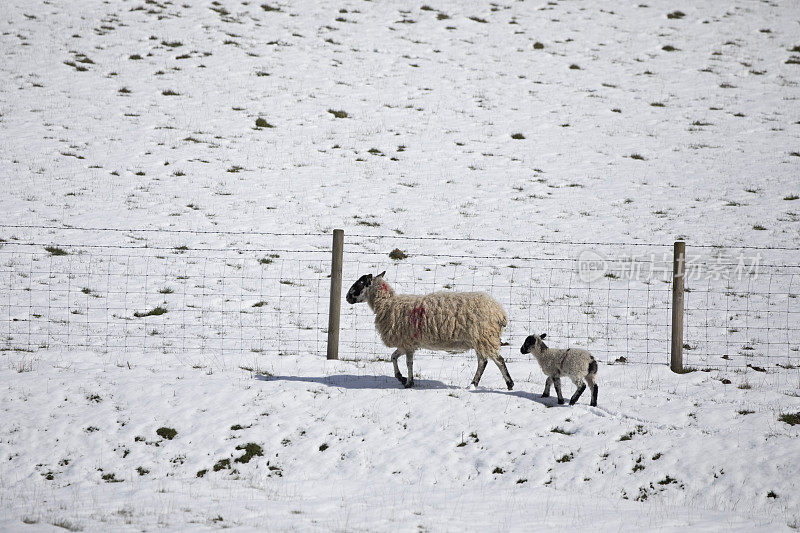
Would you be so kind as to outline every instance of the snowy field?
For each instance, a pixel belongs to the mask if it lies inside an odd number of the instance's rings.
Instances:
[[[303,2],[10,1],[0,11],[0,288],[0,531],[268,530],[331,531],[521,531],[592,527],[599,531],[790,531],[800,528],[800,343],[800,4],[792,1],[656,2]],[[414,389],[400,389],[366,307],[342,304],[341,361],[326,361],[331,229],[345,229],[344,290],[361,274],[385,271],[400,292],[475,289],[492,293],[510,312],[502,351],[516,386],[509,392],[491,362],[477,391],[465,390],[475,370],[474,354],[418,353]],[[519,349],[526,335],[543,330],[556,346],[588,346],[600,361],[598,408],[589,407],[588,393],[572,408],[541,397],[545,376]],[[676,375],[668,369],[672,242],[687,242],[685,361],[694,371]],[[602,263],[600,277],[581,278],[582,259]],[[409,257],[389,258],[396,247]]]

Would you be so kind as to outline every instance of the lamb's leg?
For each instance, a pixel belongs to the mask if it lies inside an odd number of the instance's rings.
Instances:
[[[559,377],[553,377],[553,381],[554,387],[556,391],[558,400],[558,404],[561,405],[565,403],[565,401],[562,395],[561,386],[561,378]]]
[[[478,354],[478,366],[474,377],[470,385],[473,388],[477,387],[484,371],[488,361],[488,359]]]
[[[594,374],[589,374],[585,379],[591,391],[591,400],[590,405],[597,407],[598,386],[596,382]]]
[[[574,405],[577,402],[579,398],[586,388],[585,384],[581,382],[579,382],[578,387],[573,395],[570,400],[570,405]]]
[[[408,388],[413,387],[414,383],[413,372],[413,358],[414,350],[404,352],[406,353],[406,360],[408,373],[408,377],[404,387]]]
[[[493,359],[497,365],[506,383],[509,390],[513,389],[514,382],[511,378],[506,366],[505,362],[502,356],[497,355]]]
[[[398,359],[404,352],[400,349],[396,349],[393,353],[391,357],[394,368],[395,373],[395,377],[404,385],[406,385],[407,381],[405,377],[403,377],[399,370]]]
[[[550,387],[553,382],[553,381],[552,377],[548,376],[546,380],[545,388],[541,396],[542,398],[546,398],[550,397]]]

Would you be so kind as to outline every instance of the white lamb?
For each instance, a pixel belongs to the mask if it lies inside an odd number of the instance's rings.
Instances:
[[[507,316],[501,305],[485,293],[437,292],[425,295],[411,295],[397,294],[383,278],[385,271],[374,277],[370,274],[361,276],[348,291],[346,298],[349,304],[354,304],[366,301],[375,314],[376,328],[385,346],[396,348],[392,355],[395,377],[407,388],[413,386],[413,354],[418,349],[443,350],[459,352],[475,349],[479,365],[470,386],[477,387],[489,358],[495,362],[500,370],[509,390],[513,388],[513,383],[499,350],[501,345],[500,336],[503,329],[507,324]],[[399,369],[397,360],[402,354],[406,355],[408,378],[403,377]]]
[[[543,372],[547,377],[545,388],[542,397],[548,397],[551,383],[555,386],[559,405],[564,403],[561,390],[561,376],[565,375],[571,379],[577,388],[570,400],[570,405],[574,405],[586,388],[587,383],[591,388],[592,396],[590,406],[597,406],[598,387],[596,383],[597,363],[589,351],[577,348],[559,349],[552,349],[547,347],[543,340],[547,335],[543,333],[539,335],[531,335],[527,337],[520,351],[524,354],[529,353],[536,358]]]

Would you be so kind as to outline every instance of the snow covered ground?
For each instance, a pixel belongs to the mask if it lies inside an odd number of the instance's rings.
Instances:
[[[32,372],[3,371],[3,528],[18,529],[24,521],[111,530],[229,526],[258,529],[337,530],[523,530],[555,526],[584,527],[589,521],[602,530],[670,530],[688,526],[709,530],[747,529],[772,531],[797,521],[797,430],[776,420],[779,413],[797,405],[785,392],[793,389],[771,374],[747,390],[724,384],[705,372],[676,376],[664,367],[622,365],[602,368],[599,408],[589,408],[587,399],[570,409],[538,396],[544,381],[532,363],[517,363],[510,367],[517,391],[505,391],[498,371],[488,368],[480,391],[463,390],[475,369],[472,358],[449,360],[418,358],[418,389],[400,390],[386,363],[328,362],[320,357],[286,357],[264,362],[263,376],[242,370],[217,371],[155,361],[133,361],[130,365],[103,365],[94,353],[70,353],[67,357],[42,355]],[[257,443],[263,455],[239,464],[248,443]],[[156,434],[162,426],[178,432],[171,441]]]
[[[797,248],[800,241],[800,5],[792,1],[703,3],[550,1],[501,3],[303,2],[11,1],[0,12],[0,239],[0,313],[0,529],[13,531],[199,529],[358,531],[528,530],[591,525],[599,530],[775,530],[800,528],[798,425],[785,416],[800,412],[800,276]],[[492,292],[510,311],[504,350],[516,390],[506,391],[497,369],[489,366],[478,391],[464,390],[474,371],[474,355],[418,354],[416,389],[400,389],[374,333],[368,308],[342,305],[342,361],[325,361],[330,229],[346,229],[345,288],[360,274],[387,269],[401,291],[476,288]],[[599,407],[565,407],[540,397],[545,377],[517,349],[529,331],[547,330],[555,345],[586,344],[601,359]],[[667,367],[671,243],[682,237],[700,269],[758,263],[760,275],[726,280],[703,274],[687,283],[687,359],[698,371],[676,376]],[[581,252],[602,258],[647,258],[648,275],[612,275],[583,285],[574,271]],[[41,226],[168,230],[158,232],[45,229]],[[386,256],[397,246],[411,257],[396,262]]]

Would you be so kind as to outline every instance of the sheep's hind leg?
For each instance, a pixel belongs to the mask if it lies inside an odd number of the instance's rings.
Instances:
[[[493,358],[494,361],[497,365],[506,383],[508,390],[512,390],[514,383],[507,369],[504,359],[499,355]]]
[[[591,399],[590,406],[597,407],[598,386],[596,382],[593,374],[589,374],[585,379],[591,391]]]
[[[409,388],[413,387],[414,383],[413,372],[413,355],[415,351],[411,350],[406,352],[406,360],[408,373],[408,377],[404,387]]]
[[[395,377],[405,386],[407,382],[407,378],[403,377],[399,370],[398,362],[398,358],[404,353],[402,350],[398,349],[393,352],[391,357],[394,368],[395,373]]]
[[[545,388],[541,396],[542,398],[546,398],[550,397],[550,387],[553,382],[553,378],[549,376],[548,376],[546,380]]]
[[[579,398],[586,388],[586,384],[582,383],[584,382],[579,382],[578,387],[575,392],[571,398],[569,402],[570,405],[574,405],[578,400]]]
[[[562,395],[561,386],[561,378],[559,377],[554,377],[553,380],[554,387],[556,391],[558,400],[558,404],[561,405],[565,403],[565,401]]]
[[[470,388],[477,388],[488,361],[488,358],[482,357],[479,353],[478,358],[478,366],[474,377],[470,385]]]

